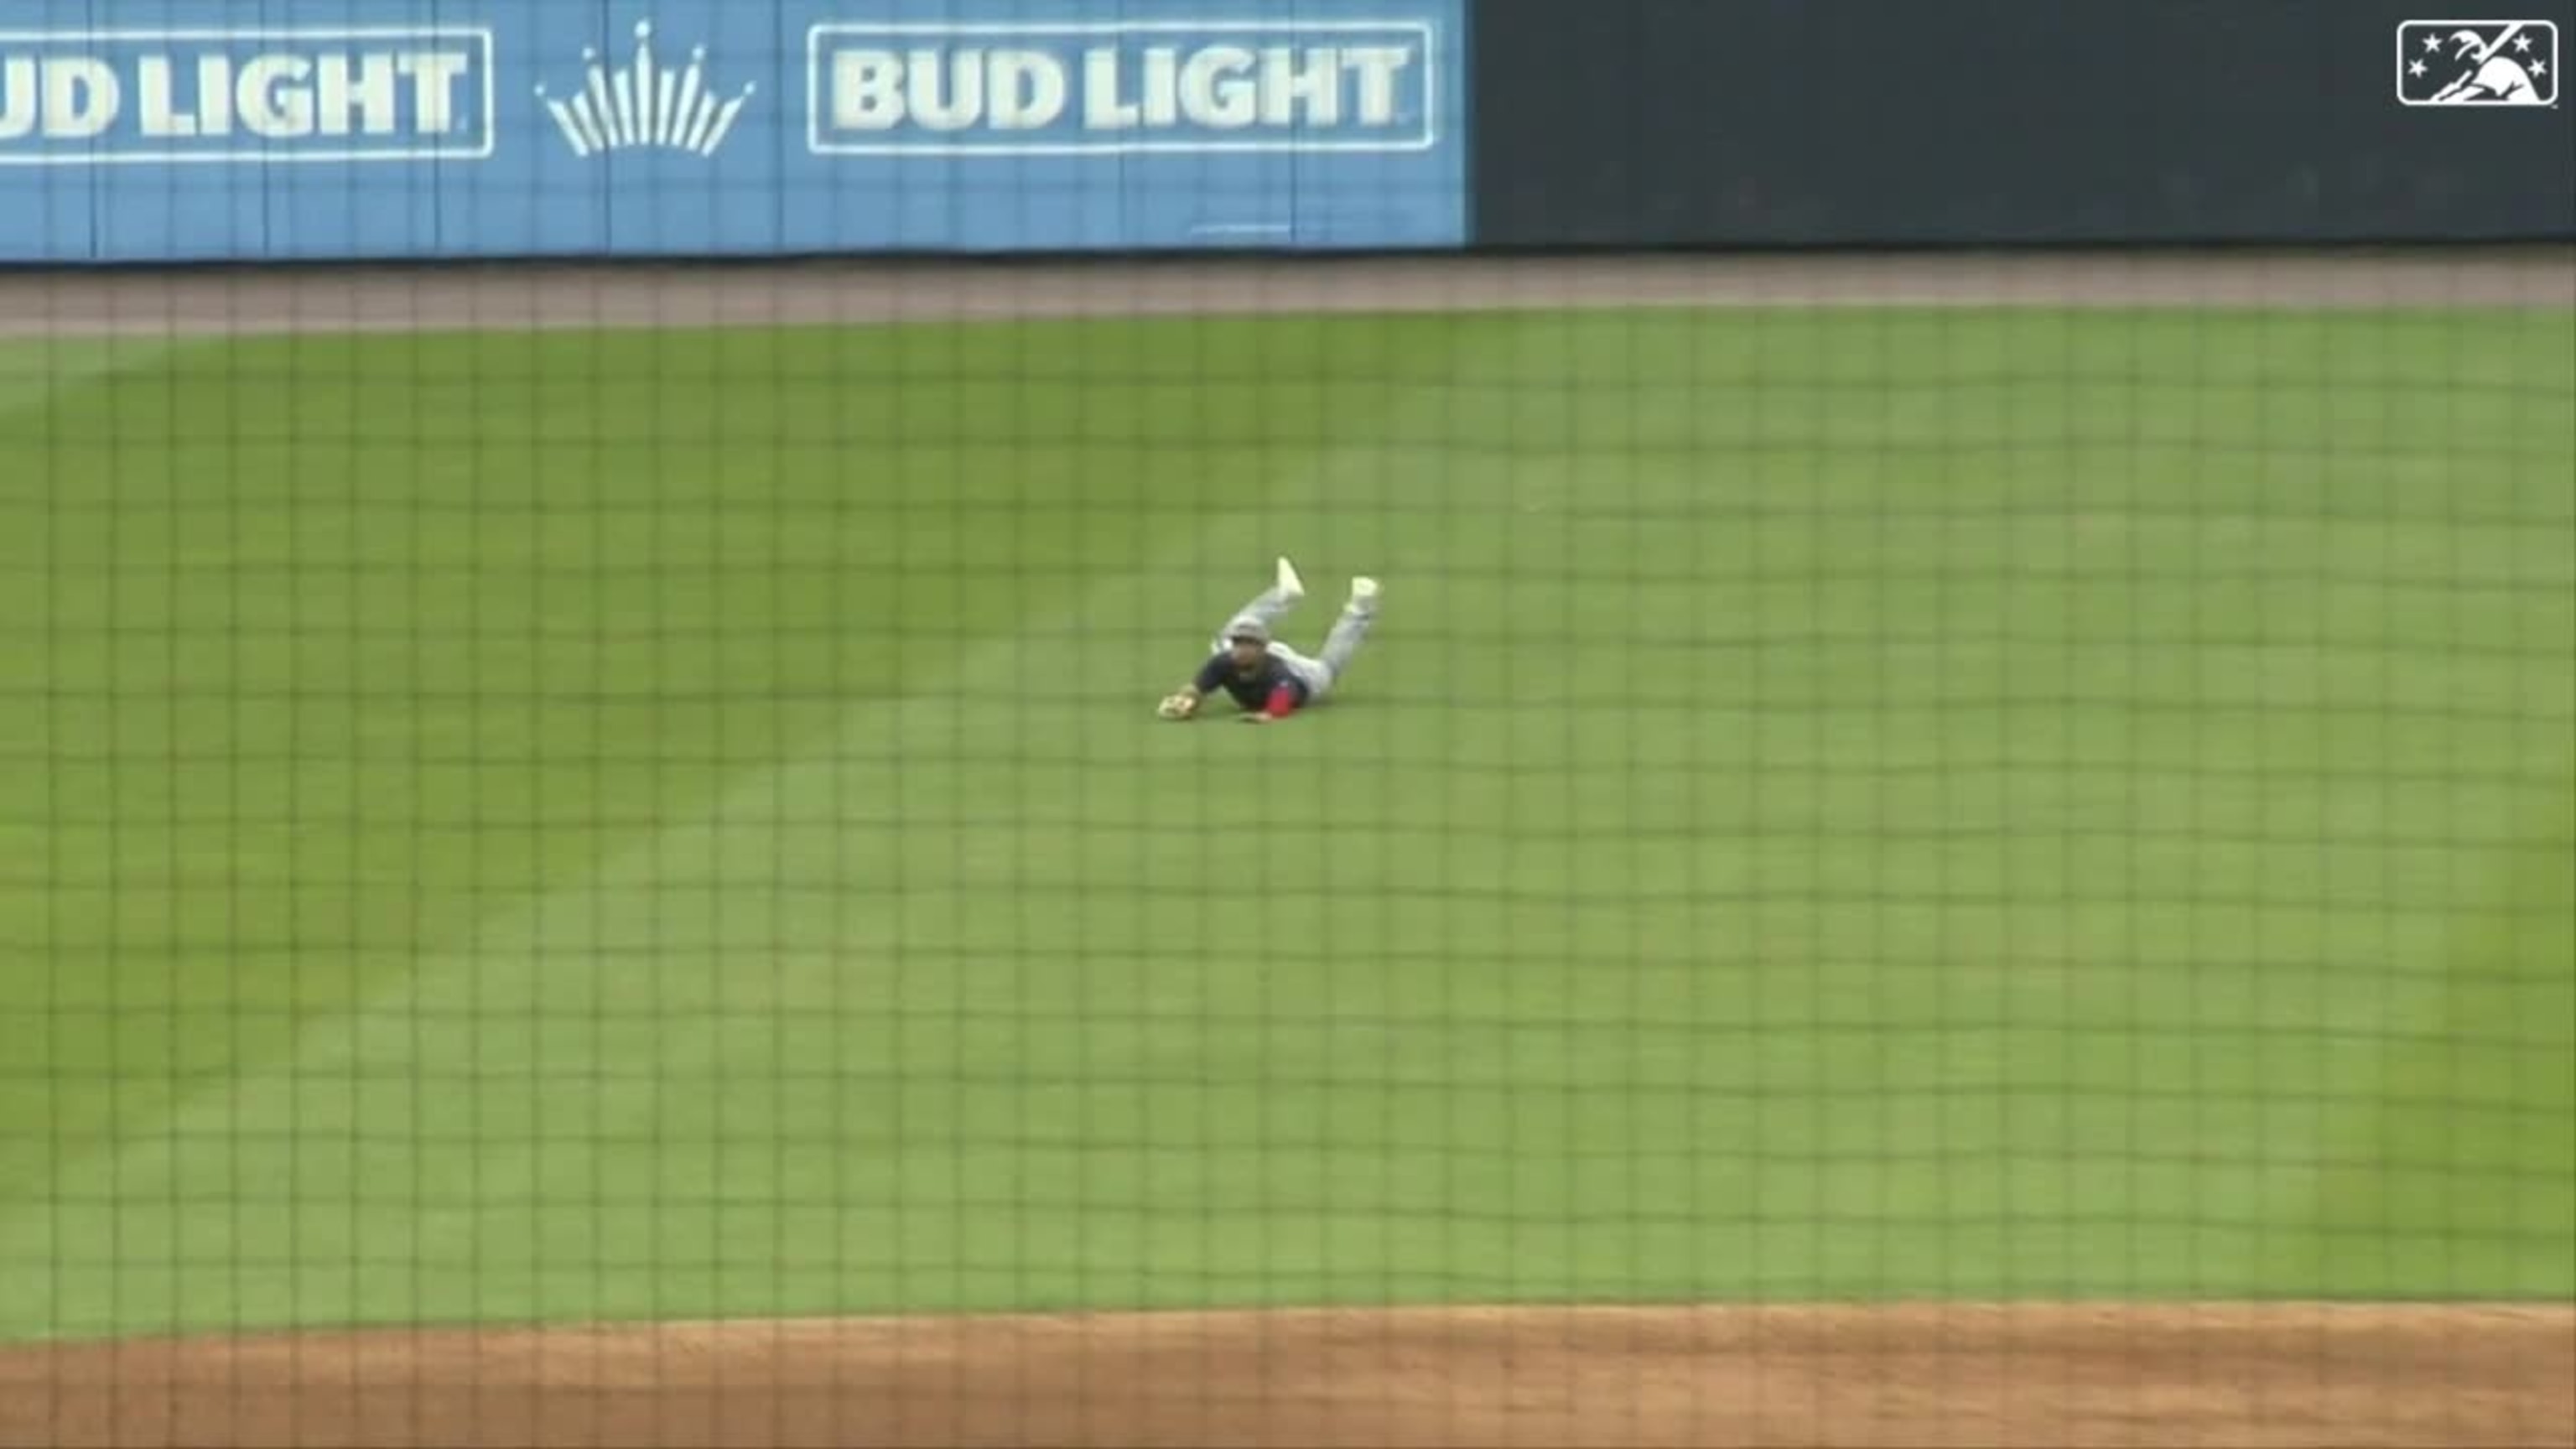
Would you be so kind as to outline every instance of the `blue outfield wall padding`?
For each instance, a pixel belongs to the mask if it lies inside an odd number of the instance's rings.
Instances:
[[[0,19],[0,262],[26,264],[795,255],[823,253],[1449,249],[1466,241],[1468,65],[1462,0],[473,0],[16,0]]]

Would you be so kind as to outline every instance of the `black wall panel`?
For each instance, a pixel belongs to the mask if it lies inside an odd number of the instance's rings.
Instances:
[[[1476,240],[1497,247],[2479,241],[2576,238],[2576,107],[2410,109],[2396,99],[2396,24],[2436,13],[2402,0],[1512,0],[1476,0]],[[2563,45],[2576,41],[2576,2],[2494,11],[2557,21]]]

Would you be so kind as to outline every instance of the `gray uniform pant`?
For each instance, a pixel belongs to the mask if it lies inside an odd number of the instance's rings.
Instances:
[[[1256,597],[1231,616],[1213,643],[1217,652],[1228,650],[1233,632],[1245,623],[1257,623],[1274,634],[1267,651],[1306,686],[1309,704],[1324,697],[1348,669],[1364,641],[1375,616],[1374,602],[1346,604],[1328,633],[1318,656],[1308,656],[1275,638],[1276,623],[1295,606],[1275,588]]]

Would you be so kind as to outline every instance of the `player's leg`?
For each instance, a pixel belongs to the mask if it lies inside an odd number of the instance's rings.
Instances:
[[[1320,662],[1330,678],[1336,680],[1351,666],[1376,618],[1379,600],[1379,585],[1375,579],[1362,577],[1353,579],[1351,595],[1322,645]]]
[[[1228,619],[1214,641],[1216,650],[1222,651],[1239,627],[1247,623],[1260,625],[1265,634],[1304,597],[1305,589],[1292,563],[1285,556],[1277,560],[1274,585],[1246,604]]]

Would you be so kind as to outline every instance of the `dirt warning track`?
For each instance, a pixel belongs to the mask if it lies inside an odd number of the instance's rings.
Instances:
[[[317,331],[739,326],[1336,310],[1407,312],[1631,306],[2088,306],[2576,308],[2576,248],[2559,246],[2469,252],[1954,254],[1050,262],[862,261],[652,266],[570,264],[128,272],[0,272],[0,332],[20,336],[148,336]]]

